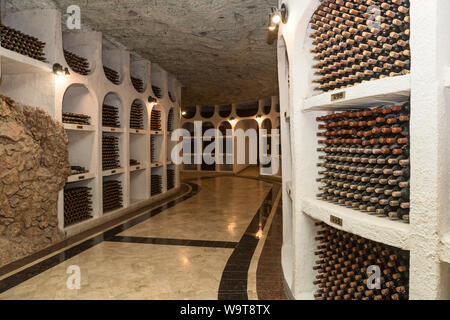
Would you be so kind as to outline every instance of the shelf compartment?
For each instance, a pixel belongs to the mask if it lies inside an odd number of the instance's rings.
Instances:
[[[125,138],[123,134],[103,133],[102,138],[102,158],[103,172],[108,171],[121,169],[125,162],[124,145]]]
[[[13,51],[0,47],[0,56],[1,70],[3,75],[11,75],[33,73],[47,73],[49,74],[53,72],[52,66],[47,63],[33,59],[27,56],[22,55]]]
[[[151,171],[150,182],[151,180],[151,195],[152,197],[163,193],[164,185],[163,186],[164,180],[163,182],[164,176],[164,169],[163,167],[159,167],[157,168],[152,168]]]
[[[147,178],[147,170],[136,170],[131,172],[130,173],[130,202],[131,204],[142,201],[147,200],[149,197]]]
[[[157,163],[161,163],[164,161],[163,156],[163,150],[164,136],[162,135],[151,135],[150,149],[151,159],[151,163],[153,164]]]
[[[400,223],[397,221],[392,221],[386,218],[374,216],[330,203],[321,200],[311,199],[306,199],[302,201],[302,211],[307,215],[315,219],[325,223],[333,227],[371,240],[389,245],[409,251],[409,244],[410,226],[405,223]],[[340,226],[330,222],[332,216],[341,219],[344,225]]]
[[[135,131],[137,133],[142,132],[146,133],[148,126],[147,119],[148,119],[145,105],[141,100],[137,99],[132,103],[131,107],[130,116],[130,121],[129,125],[131,134]]]
[[[102,124],[103,130],[111,130],[107,128],[112,128],[117,132],[123,132],[123,130],[119,130],[122,128],[124,121],[124,110],[123,106],[122,101],[119,96],[115,93],[110,92],[106,95],[103,102],[102,109]]]
[[[123,197],[124,183],[124,175],[113,175],[115,176],[107,177],[103,177],[103,213],[110,213],[120,209],[124,207]]]
[[[68,140],[69,162],[71,166],[76,166],[85,168],[87,172],[95,172],[94,169],[96,165],[95,162],[95,154],[96,154],[94,145],[96,144],[96,135],[94,132],[80,131],[67,131]]]
[[[365,82],[349,88],[341,89],[321,94],[305,99],[303,110],[307,111],[312,110],[337,110],[377,106],[384,103],[404,102],[410,95],[411,87],[411,78],[409,74],[403,76],[391,77]],[[342,97],[342,99],[338,99],[335,97]]]
[[[66,185],[64,192],[64,228],[72,226],[93,218],[93,209],[92,192],[92,188],[87,185],[83,186],[72,184]]]
[[[98,105],[97,100],[94,94],[92,94],[83,84],[73,84],[67,88],[64,94],[62,108],[63,117],[61,120],[66,128],[72,130],[84,130],[88,131],[95,127],[97,123],[98,113],[97,115]],[[81,121],[71,121],[70,117],[71,114],[76,115],[80,115],[85,118]],[[65,114],[69,115],[68,119],[64,116]]]
[[[176,184],[177,176],[176,178],[177,173],[176,170],[176,166],[172,165],[171,165],[167,167],[167,190],[170,190],[175,188]]]
[[[133,159],[139,162],[139,166],[143,167],[150,160],[148,159],[149,153],[148,144],[148,140],[146,135],[130,135],[129,138],[130,156],[130,160]],[[132,165],[131,162],[130,165]]]

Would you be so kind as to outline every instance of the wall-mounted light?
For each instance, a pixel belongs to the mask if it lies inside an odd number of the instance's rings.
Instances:
[[[157,99],[153,97],[149,96],[148,98],[148,102],[151,103],[157,103]]]
[[[283,3],[280,9],[279,9],[275,7],[272,8],[271,11],[268,29],[272,32],[276,30],[277,30],[278,27],[280,23],[282,23],[286,24],[288,20],[288,10],[286,4]]]
[[[70,73],[68,68],[63,68],[62,64],[56,63],[53,65],[53,71],[55,75],[60,76],[66,76],[66,77],[70,76]]]
[[[187,114],[187,112],[186,111],[182,111],[182,116],[186,116]]]
[[[233,127],[237,122],[237,120],[233,117],[231,117],[229,121]]]

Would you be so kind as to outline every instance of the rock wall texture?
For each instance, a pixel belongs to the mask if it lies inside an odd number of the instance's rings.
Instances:
[[[215,104],[238,102],[246,102],[278,94],[277,51],[276,45],[269,46],[266,42],[270,8],[277,5],[278,0],[98,0],[94,1],[78,0],[6,0],[6,9],[59,8],[64,15],[69,5],[77,4],[81,7],[82,23],[114,39],[173,74],[180,80],[184,87],[182,98],[182,105]]]
[[[64,186],[70,173],[67,147],[68,139],[64,128],[43,111],[39,109],[20,105],[8,98],[0,95],[0,267],[34,253],[62,240],[58,227],[57,208],[58,193]]]

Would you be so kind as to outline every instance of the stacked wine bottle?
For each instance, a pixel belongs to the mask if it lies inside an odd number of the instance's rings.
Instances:
[[[77,166],[71,166],[71,175],[75,175],[87,173],[88,171],[85,167]]]
[[[119,110],[117,107],[105,104],[104,104],[102,108],[102,122],[104,127],[120,128],[120,125]]]
[[[313,269],[318,272],[314,283],[316,287],[315,298],[319,300],[409,300],[409,252],[390,247],[331,227],[322,223],[318,223],[319,230],[316,240],[319,244],[315,253],[318,258]],[[379,287],[377,281],[373,281],[371,277],[376,269],[380,270]]]
[[[65,59],[70,68],[77,73],[83,75],[89,75],[90,71],[90,65],[89,61],[85,58],[75,54],[69,51],[64,49],[64,53]]]
[[[88,125],[90,125],[90,121],[91,117],[87,115],[81,114],[77,114],[65,112],[63,112],[62,118],[62,122],[68,124]]]
[[[161,119],[161,111],[157,110],[152,110],[151,117],[151,130],[154,131],[160,131],[162,130]]]
[[[157,142],[157,137],[155,136],[151,136],[150,153],[151,151],[151,163],[158,163],[157,152],[156,154]]]
[[[160,88],[156,86],[152,86],[152,89],[156,97],[160,99],[163,97],[161,88]]]
[[[40,61],[46,61],[44,50],[46,44],[42,42],[37,38],[26,34],[20,31],[10,27],[0,24],[0,45],[4,48],[18,53]]]
[[[111,170],[115,169],[120,168],[120,164],[119,143],[119,138],[114,136],[109,136],[104,134],[102,138],[102,158],[103,170]]]
[[[325,170],[319,172],[320,177],[317,181],[324,185],[318,188],[323,192],[317,196],[321,199],[334,202],[338,204],[380,216],[387,216],[392,219],[409,222],[410,194],[409,190],[410,172],[410,152],[409,129],[410,107],[409,102],[401,105],[378,107],[356,111],[336,113],[317,118],[318,122],[325,122],[319,125],[319,130],[324,130],[317,135],[325,139],[318,142],[324,146],[317,151],[326,153],[318,157],[323,161],[317,165]]]
[[[162,178],[160,175],[152,174],[151,177],[151,196],[154,196],[162,193]]]
[[[167,190],[170,190],[174,188],[175,186],[175,171],[174,169],[168,168],[167,171]]]
[[[113,180],[111,181],[103,181],[103,208],[104,212],[113,211],[111,210],[119,209],[123,207],[123,198],[122,185],[120,181]]]
[[[173,108],[169,110],[168,116],[168,120],[167,131],[169,132],[173,132],[175,128],[175,113]]]
[[[117,85],[121,84],[120,83],[120,76],[118,72],[108,67],[104,66],[104,71],[106,78],[112,82],[113,83]]]
[[[140,79],[133,77],[131,77],[131,80],[134,87],[137,91],[141,93],[144,92],[144,82]]]
[[[130,166],[135,166],[140,165],[140,162],[139,161],[134,159],[130,159]]]
[[[317,78],[312,82],[318,84],[313,90],[325,92],[348,87],[367,81],[408,74],[410,70],[410,48],[409,44],[410,32],[409,0],[390,0],[386,1],[374,0],[323,0],[311,19],[311,27],[314,31],[309,36],[314,39],[312,52],[317,63],[313,65]]]
[[[82,187],[72,188],[69,187],[64,190],[64,219],[65,227],[81,222],[88,219],[92,218],[92,203],[91,188],[86,187]]]
[[[130,121],[130,127],[131,129],[140,130],[144,130],[143,108],[143,107],[140,102],[136,101],[132,104],[131,108]]]

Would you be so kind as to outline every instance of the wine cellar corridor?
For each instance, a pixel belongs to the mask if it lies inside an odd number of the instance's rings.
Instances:
[[[450,143],[449,139],[450,103],[450,0],[242,0],[130,1],[0,0],[0,300],[113,300],[234,301],[363,300],[367,301],[408,300],[450,300]],[[207,315],[209,308],[174,309],[177,315]]]

